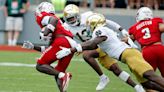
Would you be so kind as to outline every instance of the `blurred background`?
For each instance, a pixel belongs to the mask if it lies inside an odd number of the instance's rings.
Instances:
[[[80,11],[82,12],[91,10],[97,12],[99,12],[103,14],[109,19],[117,22],[121,25],[126,29],[128,29],[131,25],[135,23],[135,16],[137,9],[143,6],[147,6],[153,9],[154,14],[155,16],[164,17],[164,11],[163,13],[164,7],[164,0],[52,0],[52,2],[53,3],[55,3],[56,12],[61,19],[62,17],[62,11],[65,5],[72,3],[77,5],[80,7]],[[39,39],[39,35],[38,34],[39,30],[40,30],[35,21],[34,14],[35,8],[40,2],[47,1],[51,1],[51,0],[28,0],[29,4],[29,7],[28,12],[25,13],[23,18],[24,20],[23,27],[23,31],[21,32],[17,43],[18,45],[23,43],[23,41],[28,40],[36,44],[42,44],[45,42],[41,42]],[[7,44],[7,40],[5,28],[5,20],[3,7],[5,3],[5,0],[0,0],[0,44]]]

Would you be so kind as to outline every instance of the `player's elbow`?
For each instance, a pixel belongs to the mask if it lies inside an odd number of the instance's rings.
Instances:
[[[50,17],[49,21],[49,25],[50,24],[54,25],[55,28],[58,22],[58,19],[53,17]]]

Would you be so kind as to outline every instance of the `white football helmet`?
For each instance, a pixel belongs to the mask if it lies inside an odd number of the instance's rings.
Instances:
[[[38,15],[42,12],[51,13],[55,14],[55,9],[53,5],[54,4],[52,4],[48,2],[43,2],[39,4],[36,9],[35,14]]]
[[[147,7],[142,7],[137,11],[136,20],[138,22],[142,20],[151,19],[153,18],[153,13],[151,9]]]
[[[77,6],[73,4],[71,4],[67,5],[64,9],[64,15],[63,19],[64,19],[66,23],[72,26],[75,26],[79,24],[80,22],[80,12],[78,6]]]

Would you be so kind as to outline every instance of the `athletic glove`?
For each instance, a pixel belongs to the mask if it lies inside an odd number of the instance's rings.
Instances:
[[[57,60],[58,59],[60,59],[64,57],[69,55],[70,53],[71,55],[71,51],[70,48],[60,47],[62,49],[56,53]]]
[[[130,37],[128,32],[127,32],[124,28],[121,32],[123,36],[124,37],[128,37],[128,42],[127,43],[133,48],[137,48],[139,47],[135,44],[134,43]]]
[[[128,37],[128,44],[133,48],[138,48],[138,46],[134,43],[130,37]]]
[[[130,36],[129,35],[129,34],[124,28],[121,32],[124,37]]]
[[[34,49],[34,47],[33,43],[32,43],[29,41],[24,41],[22,48],[30,49]]]

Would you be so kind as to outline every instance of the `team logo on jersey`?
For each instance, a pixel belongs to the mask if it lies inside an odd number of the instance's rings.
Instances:
[[[103,33],[99,30],[98,31],[97,30],[95,34],[97,35],[95,36],[99,36]]]

